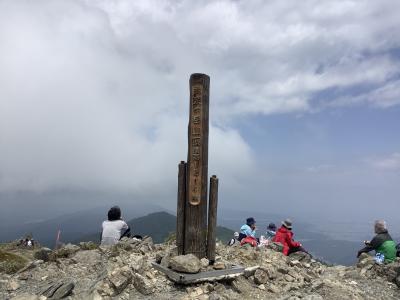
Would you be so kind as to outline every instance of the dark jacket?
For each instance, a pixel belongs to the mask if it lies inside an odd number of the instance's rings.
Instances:
[[[385,262],[389,262],[393,261],[396,257],[396,247],[395,243],[387,231],[386,231],[379,233],[362,249],[358,251],[358,253],[357,257],[359,257],[362,253],[366,253],[371,251],[374,250],[377,252],[384,254],[385,258]]]
[[[293,232],[289,230],[283,226],[282,225],[276,233],[275,237],[273,238],[273,242],[281,243],[283,246],[283,254],[287,256],[289,254],[289,250],[292,248],[300,247],[300,243],[293,240]]]

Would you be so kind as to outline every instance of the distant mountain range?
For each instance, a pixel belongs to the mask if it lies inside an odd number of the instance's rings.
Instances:
[[[176,216],[166,212],[155,212],[157,213],[152,213],[145,216],[133,219],[127,222],[131,229],[131,233],[134,234],[151,236],[155,243],[161,243],[165,241],[168,236],[176,231]],[[233,231],[225,227],[219,226],[217,228],[217,239],[226,242],[233,237]],[[98,232],[83,236],[76,239],[75,242],[84,241],[91,241],[98,242],[100,238],[100,230]]]
[[[57,230],[61,230],[61,241],[66,242],[76,242],[88,240],[99,241],[102,223],[105,219],[109,206],[100,206],[95,208],[87,209],[41,220],[33,221],[27,217],[19,222],[5,222],[2,215],[0,219],[0,242],[4,242],[17,239],[29,233],[44,246],[54,248]],[[363,246],[362,238],[353,241],[330,237],[318,231],[319,225],[297,222],[294,225],[295,239],[301,241],[306,249],[324,261],[346,265],[350,265],[356,263],[356,253]],[[129,223],[134,234],[147,235],[151,236],[156,243],[163,242],[170,233],[175,232],[176,217],[158,206],[139,203],[133,203],[122,207],[124,217],[129,216]],[[254,216],[257,221],[257,236],[263,235],[269,222],[274,222],[279,226],[283,216],[264,213],[260,211],[255,213],[222,209],[218,214],[218,222],[221,226],[217,230],[217,237],[224,242],[232,237],[234,228],[237,232],[247,216]],[[7,219],[12,219],[12,215],[8,215]],[[400,238],[394,240],[399,242]]]
[[[78,238],[101,230],[101,222],[107,218],[108,206],[102,206],[63,215],[56,217],[51,217],[47,219],[30,222],[20,222],[20,223],[7,226],[1,226],[0,231],[0,241],[4,242],[17,239],[29,234],[30,234],[42,244],[52,248],[54,247],[57,233],[60,229],[63,241],[70,242],[75,240]],[[122,207],[123,215],[132,218],[136,218],[160,210],[160,208],[155,206],[139,203],[132,206],[126,206]]]

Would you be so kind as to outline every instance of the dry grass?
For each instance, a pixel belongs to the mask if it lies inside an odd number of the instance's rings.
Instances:
[[[7,252],[3,250],[0,249],[0,273],[3,273],[12,274],[16,272],[22,268],[26,265],[28,261],[23,257],[13,253]]]

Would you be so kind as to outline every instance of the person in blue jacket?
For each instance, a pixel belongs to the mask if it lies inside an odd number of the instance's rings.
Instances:
[[[256,228],[256,222],[254,218],[252,217],[250,217],[246,219],[246,224],[243,225],[240,229],[240,231],[238,240],[240,241],[244,238],[247,237],[251,237],[255,238]]]

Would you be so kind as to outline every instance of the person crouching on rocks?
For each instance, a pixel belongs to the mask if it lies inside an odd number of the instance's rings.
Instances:
[[[282,226],[280,227],[276,233],[275,237],[273,238],[273,242],[279,243],[282,244],[283,248],[283,254],[287,256],[293,253],[301,251],[302,252],[308,253],[302,246],[302,244],[298,242],[293,240],[294,235],[292,231],[292,222],[290,219],[286,219],[286,220],[282,222]]]
[[[256,230],[256,222],[254,218],[251,217],[246,219],[246,224],[243,225],[240,229],[239,238],[237,239],[241,242],[241,246],[247,243],[252,245],[253,247],[257,246],[258,242],[259,241],[255,238]]]
[[[128,225],[121,217],[121,209],[117,206],[113,206],[108,212],[108,220],[102,222],[102,226],[101,245],[112,245],[117,244],[120,239],[125,236],[130,238],[130,229]]]
[[[239,232],[234,232],[234,234],[233,238],[231,238],[227,245],[230,246],[232,246],[238,242],[239,236]]]
[[[370,241],[365,241],[365,247],[358,251],[357,258],[363,253],[367,253],[375,249],[376,254],[384,255],[383,259],[385,263],[394,261],[396,258],[396,245],[391,237],[388,232],[386,222],[382,220],[377,220],[374,225],[375,237]]]

